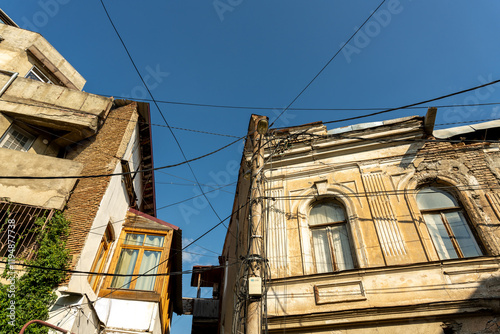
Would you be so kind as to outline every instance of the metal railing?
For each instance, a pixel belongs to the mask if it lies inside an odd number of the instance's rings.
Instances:
[[[40,207],[0,201],[0,257],[5,257],[9,254],[8,249],[8,245],[14,243],[15,247],[13,254],[17,260],[30,260],[36,253],[38,246],[37,242],[40,232],[43,231],[48,220],[52,218],[54,210]]]

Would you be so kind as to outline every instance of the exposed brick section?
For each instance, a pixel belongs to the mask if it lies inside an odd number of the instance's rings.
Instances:
[[[122,157],[116,157],[118,149],[123,138],[128,124],[133,114],[137,109],[136,102],[126,106],[111,110],[103,125],[93,140],[87,140],[83,147],[79,146],[74,152],[77,156],[73,159],[84,164],[82,175],[107,174],[112,172]],[[71,229],[67,244],[73,257],[72,262],[72,268],[77,263],[84,244],[88,236],[89,231],[97,213],[102,199],[109,184],[111,177],[79,179],[67,204],[67,208],[65,212],[66,217],[71,221]]]
[[[447,142],[431,142],[426,143],[424,147],[419,152],[419,156],[424,156],[426,164],[449,160],[458,160],[466,166],[470,174],[475,177],[484,190],[490,190],[495,191],[499,184],[499,181],[490,168],[484,149],[488,147],[487,144],[482,143],[466,144],[464,143],[454,144]]]

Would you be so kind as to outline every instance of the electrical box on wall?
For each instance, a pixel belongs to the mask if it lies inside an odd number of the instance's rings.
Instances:
[[[249,296],[257,297],[262,295],[262,281],[260,277],[250,277],[248,282]]]

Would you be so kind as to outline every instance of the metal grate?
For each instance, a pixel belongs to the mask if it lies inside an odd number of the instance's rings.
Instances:
[[[37,239],[38,233],[45,228],[47,220],[51,219],[54,210],[40,207],[4,202],[0,201],[0,257],[6,257],[8,254],[8,248],[9,242],[14,242],[15,246],[14,255],[17,260],[28,260],[32,258],[38,248]],[[9,227],[9,220],[13,221],[12,227]],[[38,225],[34,222],[40,217]]]

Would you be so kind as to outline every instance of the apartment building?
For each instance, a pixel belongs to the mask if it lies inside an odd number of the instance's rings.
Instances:
[[[220,325],[213,333],[495,333],[500,329],[499,219],[500,215],[500,154],[499,149],[500,121],[435,130],[436,109],[431,107],[425,117],[417,116],[332,128],[320,122],[276,130],[268,130],[266,117],[253,115],[250,122],[248,139],[243,154],[232,217],[222,251],[220,279],[213,284],[220,307],[215,317]]]
[[[5,13],[0,14],[0,212],[4,226],[9,218],[16,221],[16,246],[14,254],[18,264],[36,258],[38,241],[34,226],[52,218],[55,212],[61,212],[70,222],[67,244],[71,258],[67,280],[56,289],[57,299],[49,314],[47,322],[74,333],[169,333],[172,312],[182,313],[181,288],[181,275],[169,275],[181,271],[181,229],[156,217],[153,157],[149,104],[115,99],[81,91],[86,81],[40,34],[18,28]],[[2,229],[0,239],[2,257],[7,255],[8,230]],[[16,312],[29,312],[17,308]]]

